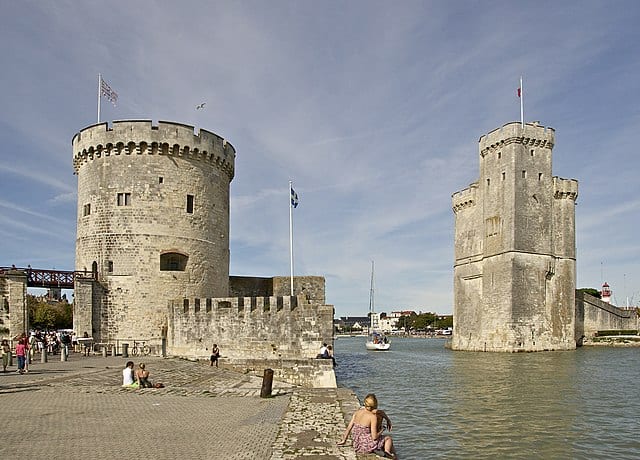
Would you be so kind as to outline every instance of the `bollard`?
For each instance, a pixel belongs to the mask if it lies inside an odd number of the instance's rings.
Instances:
[[[106,346],[107,345],[103,346],[102,351],[102,356],[106,358],[107,357],[107,353],[108,351]]]
[[[122,348],[122,356],[123,358],[127,358],[129,357],[128,350],[129,344],[127,343],[123,343],[121,344]]]
[[[47,352],[46,348],[43,348],[41,354],[41,363],[47,363]]]
[[[60,354],[61,362],[63,362],[67,361],[67,349],[64,345],[62,348],[61,346],[61,352]]]
[[[264,372],[261,391],[260,397],[263,398],[271,397],[272,388],[273,374],[273,369],[265,369]]]
[[[111,349],[112,351],[112,356],[115,357],[117,356],[117,346],[114,344]]]

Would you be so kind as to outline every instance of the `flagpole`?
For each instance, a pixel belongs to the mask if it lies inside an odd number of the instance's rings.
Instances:
[[[100,105],[101,93],[100,95],[101,87],[101,75],[99,72],[98,79],[98,83],[97,102],[97,123],[100,123]]]
[[[289,189],[288,193],[289,199],[290,229],[290,262],[291,292],[291,296],[294,296],[294,273],[293,244],[293,222],[292,217],[293,213],[292,212],[293,208],[292,197],[292,181],[289,181]]]
[[[523,86],[523,80],[521,75],[520,80],[520,105],[521,121],[521,125],[523,129],[524,127],[524,121],[523,102],[524,95]]]

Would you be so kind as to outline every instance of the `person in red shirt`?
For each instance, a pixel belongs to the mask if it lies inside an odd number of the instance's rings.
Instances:
[[[27,346],[25,345],[25,341],[21,338],[18,342],[16,346],[16,355],[18,364],[18,368],[17,372],[21,374],[25,373],[25,364],[26,360]]]

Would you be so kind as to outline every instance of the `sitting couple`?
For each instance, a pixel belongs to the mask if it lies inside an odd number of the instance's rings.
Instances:
[[[121,372],[123,372],[123,387],[138,388],[151,388],[154,386],[148,381],[149,373],[145,368],[146,367],[144,363],[140,363],[138,370],[134,371],[134,363],[131,361],[127,361],[125,369]]]
[[[384,457],[397,459],[391,436],[387,435],[383,436],[381,432],[385,429],[382,424],[383,420],[386,421],[386,427],[390,432],[392,427],[391,421],[384,411],[377,409],[378,403],[375,394],[368,394],[364,400],[364,407],[356,411],[345,431],[342,439],[337,445],[344,445],[351,433],[354,448],[357,453],[375,453]]]

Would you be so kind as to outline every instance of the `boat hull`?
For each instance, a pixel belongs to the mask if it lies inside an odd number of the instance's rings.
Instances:
[[[365,345],[367,350],[374,351],[386,351],[390,349],[390,343],[375,343],[368,341],[367,341]]]

